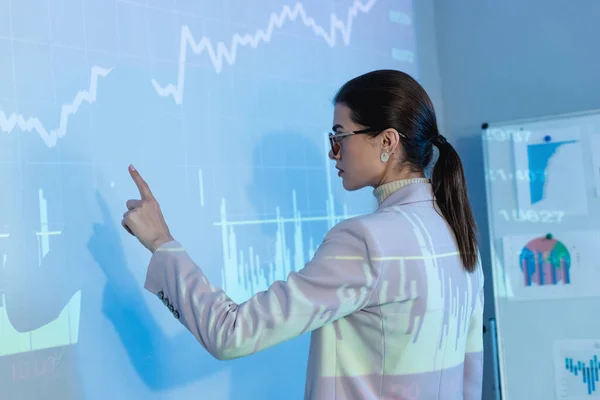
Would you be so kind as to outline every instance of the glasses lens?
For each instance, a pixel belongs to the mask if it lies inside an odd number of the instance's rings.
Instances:
[[[332,147],[332,149],[333,155],[337,155],[339,153],[340,147],[339,143],[335,143]]]
[[[329,135],[329,139],[333,155],[337,155],[340,149],[340,146],[336,139],[333,135]]]

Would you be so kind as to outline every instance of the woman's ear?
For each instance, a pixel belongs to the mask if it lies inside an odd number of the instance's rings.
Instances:
[[[397,151],[398,147],[400,144],[400,136],[398,132],[393,128],[389,128],[381,133],[382,142],[381,143],[382,149],[388,151],[389,153],[393,153]]]

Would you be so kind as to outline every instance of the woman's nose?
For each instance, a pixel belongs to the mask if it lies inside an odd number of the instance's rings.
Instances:
[[[329,151],[328,155],[329,159],[334,160],[339,160],[340,156],[340,152],[339,152],[336,154],[334,154],[332,150],[329,150]]]

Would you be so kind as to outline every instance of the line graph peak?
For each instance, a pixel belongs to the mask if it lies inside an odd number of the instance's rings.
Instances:
[[[172,96],[176,104],[182,104],[185,81],[185,66],[189,47],[195,55],[206,53],[216,73],[220,73],[224,67],[225,63],[232,65],[236,62],[238,48],[243,47],[257,48],[260,44],[270,42],[274,31],[282,28],[287,22],[294,22],[298,19],[318,37],[322,38],[330,47],[334,47],[338,42],[338,30],[344,44],[348,45],[350,41],[353,23],[359,13],[368,13],[378,0],[368,0],[364,2],[355,0],[349,9],[345,20],[340,19],[335,13],[331,13],[329,30],[318,24],[316,20],[307,13],[303,5],[299,2],[292,6],[285,5],[279,13],[274,12],[270,15],[266,29],[259,29],[252,34],[244,34],[234,33],[229,47],[223,42],[213,43],[210,39],[204,36],[197,42],[187,24],[182,26],[181,31],[180,49],[178,63],[178,75],[176,84],[168,84],[164,86],[153,79],[152,83],[157,93],[162,97]]]
[[[71,103],[63,104],[61,110],[59,124],[57,128],[49,130],[45,127],[39,119],[35,117],[26,117],[21,114],[17,113],[6,114],[3,110],[0,110],[0,132],[11,133],[17,129],[23,132],[27,132],[36,131],[48,147],[54,147],[57,143],[58,139],[64,137],[67,133],[69,118],[77,112],[83,103],[91,104],[96,101],[98,85],[99,79],[107,76],[112,70],[112,68],[105,68],[94,65],[91,69],[89,89],[78,91]]]

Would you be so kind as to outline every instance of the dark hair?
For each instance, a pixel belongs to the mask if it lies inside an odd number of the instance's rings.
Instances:
[[[403,163],[416,172],[423,171],[432,158],[434,144],[439,148],[439,156],[432,173],[432,184],[435,198],[442,215],[453,231],[464,268],[472,273],[478,261],[478,247],[476,235],[476,226],[469,201],[462,163],[458,154],[439,132],[433,105],[427,93],[419,83],[406,73],[394,70],[377,70],[357,77],[344,84],[334,98],[334,104],[345,104],[351,111],[351,118],[357,124],[371,128],[394,128],[404,136],[401,141],[405,155]],[[378,132],[369,135],[378,136]]]

